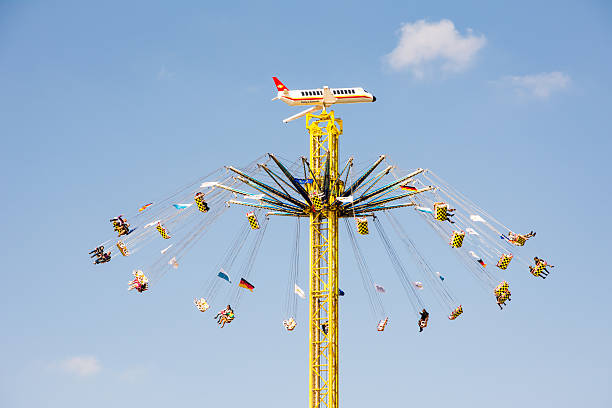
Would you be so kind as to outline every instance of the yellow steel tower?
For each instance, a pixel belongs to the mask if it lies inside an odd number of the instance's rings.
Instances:
[[[237,174],[236,179],[259,192],[258,203],[248,203],[234,199],[227,202],[269,211],[266,216],[310,217],[310,234],[309,355],[309,408],[338,408],[338,219],[343,218],[357,218],[359,234],[367,234],[367,228],[363,224],[366,216],[371,216],[376,212],[416,205],[410,198],[414,195],[430,190],[432,186],[419,189],[413,188],[405,193],[401,188],[424,169],[420,169],[376,188],[377,182],[390,172],[393,166],[388,166],[367,182],[368,178],[386,156],[381,156],[346,188],[338,172],[338,139],[342,131],[342,121],[334,116],[334,112],[323,111],[319,114],[308,114],[305,119],[310,140],[310,161],[303,160],[306,179],[297,179],[272,153],[267,154],[281,171],[282,175],[277,174],[265,164],[259,165],[270,177],[278,188],[272,186],[231,166],[227,168]],[[218,187],[246,197],[256,197],[247,192],[219,183]],[[345,168],[348,177],[352,163],[351,158]],[[352,196],[364,186],[364,181],[367,187],[357,195]],[[290,193],[282,184],[289,187],[295,194]]]
[[[338,216],[337,209],[334,205],[341,183],[337,183],[338,175],[338,137],[342,132],[342,120],[334,118],[334,111],[328,113],[324,111],[318,115],[308,114],[306,119],[310,142],[310,164],[313,181],[310,185],[310,196],[313,203],[310,215],[310,300],[309,315],[310,319],[309,382],[309,408],[338,408]]]

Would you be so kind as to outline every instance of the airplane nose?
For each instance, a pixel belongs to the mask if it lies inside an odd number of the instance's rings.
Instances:
[[[374,95],[373,98],[372,102],[375,102],[376,101],[376,97]]]

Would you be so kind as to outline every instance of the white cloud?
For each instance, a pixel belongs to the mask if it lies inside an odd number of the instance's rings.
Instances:
[[[428,22],[424,20],[403,24],[400,30],[400,37],[398,45],[391,53],[386,56],[386,61],[393,70],[411,70],[415,77],[422,78],[426,67],[436,62],[440,62],[443,70],[456,72],[463,70],[469,66],[476,54],[486,43],[485,35],[475,36],[470,28],[464,36],[457,31],[452,21],[445,19],[438,22]]]
[[[556,71],[554,72],[520,76],[506,76],[500,81],[511,86],[520,94],[527,94],[542,99],[547,99],[550,95],[553,92],[567,88],[571,81],[570,76],[561,72]]]
[[[83,377],[94,375],[101,370],[101,366],[97,358],[93,356],[76,356],[60,362],[59,367],[63,370],[70,373],[78,376]]]

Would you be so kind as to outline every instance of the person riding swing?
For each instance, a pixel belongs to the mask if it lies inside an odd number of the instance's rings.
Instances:
[[[427,327],[428,322],[429,314],[426,310],[427,309],[423,309],[421,313],[420,311],[420,318],[418,322],[419,328],[419,332],[422,332],[425,327]]]

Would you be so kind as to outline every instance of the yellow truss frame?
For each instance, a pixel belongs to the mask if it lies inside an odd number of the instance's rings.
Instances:
[[[331,188],[329,199],[319,211],[313,207],[310,217],[310,271],[309,318],[310,322],[309,339],[309,408],[338,408],[338,219],[337,208],[329,204],[334,203],[339,192],[337,188]],[[310,191],[316,190],[317,185],[322,185],[325,174],[326,160],[329,155],[329,185],[335,186],[338,175],[338,137],[342,132],[342,120],[334,117],[334,112],[322,111],[319,115],[312,114],[306,115],[306,125],[310,139],[310,164],[314,179]]]

